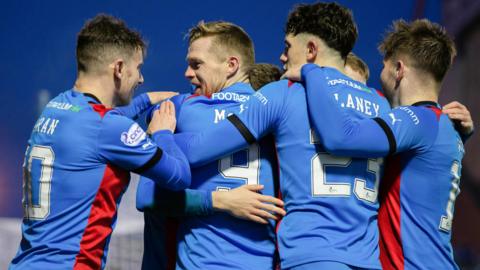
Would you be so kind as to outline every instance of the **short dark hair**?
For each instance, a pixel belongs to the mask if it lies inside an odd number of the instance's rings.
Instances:
[[[191,44],[196,40],[203,37],[215,37],[213,43],[220,51],[218,52],[233,51],[242,56],[243,66],[246,72],[255,62],[254,44],[248,34],[239,26],[229,22],[221,21],[216,21],[208,22],[200,21],[196,26],[190,29],[188,34],[189,44]],[[221,53],[217,53],[218,56]]]
[[[77,39],[77,47],[76,49],[78,72],[88,72],[100,65],[110,60],[109,57],[121,55],[128,57],[132,56],[136,50],[141,50],[144,55],[146,48],[146,44],[139,33],[128,28],[124,21],[107,14],[100,14],[87,21],[78,34]]]
[[[340,53],[344,59],[352,49],[358,36],[358,30],[353,18],[352,12],[348,9],[336,3],[323,3],[319,2],[314,4],[301,4],[296,6],[290,13],[288,17],[285,29],[286,34],[291,34],[295,35],[303,33],[311,34],[323,40],[329,47],[334,49]]]
[[[387,60],[391,58],[395,59],[398,55],[407,55],[414,66],[433,75],[438,82],[442,81],[446,73],[450,67],[456,54],[455,45],[453,41],[447,34],[443,27],[426,19],[420,19],[409,23],[403,20],[398,20],[393,23],[391,29],[386,35],[384,39],[379,46],[380,52],[384,54],[384,59]]]
[[[347,55],[346,60],[346,65],[348,65],[352,70],[356,71],[364,77],[366,82],[368,79],[370,74],[368,65],[360,58],[352,52],[351,52]]]
[[[278,81],[282,74],[280,68],[275,65],[266,63],[257,63],[252,66],[248,72],[249,81],[253,89],[256,90],[271,82]]]

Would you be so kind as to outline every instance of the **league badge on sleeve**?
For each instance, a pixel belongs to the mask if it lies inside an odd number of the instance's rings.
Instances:
[[[136,146],[146,138],[146,134],[140,126],[136,123],[135,123],[133,124],[132,124],[128,131],[121,134],[121,138],[120,138],[123,143],[128,146]]]

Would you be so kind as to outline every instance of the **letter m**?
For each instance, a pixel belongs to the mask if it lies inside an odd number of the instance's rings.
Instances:
[[[225,110],[221,110],[215,109],[215,116],[214,123],[216,124],[220,121],[225,119]]]

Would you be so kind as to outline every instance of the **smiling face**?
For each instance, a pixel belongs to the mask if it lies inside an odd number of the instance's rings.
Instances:
[[[195,88],[195,92],[204,95],[210,95],[223,89],[226,84],[228,77],[228,66],[226,57],[222,57],[221,55],[215,54],[215,50],[212,48],[215,37],[209,36],[199,38],[192,42],[189,47],[186,59],[188,63],[187,68],[185,72],[185,76]]]

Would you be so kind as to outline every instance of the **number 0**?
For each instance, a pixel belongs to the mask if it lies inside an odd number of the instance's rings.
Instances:
[[[49,147],[36,145],[31,148],[30,153],[25,158],[24,165],[23,188],[24,192],[23,197],[24,214],[25,218],[32,220],[43,220],[49,215],[50,209],[50,200],[51,182],[53,173],[54,151]],[[34,159],[41,160],[41,168],[40,177],[37,179],[32,179],[32,162]],[[32,199],[32,185],[39,185],[38,191],[39,193],[38,200],[38,204],[35,204]],[[26,152],[27,154],[29,149],[28,148]]]

